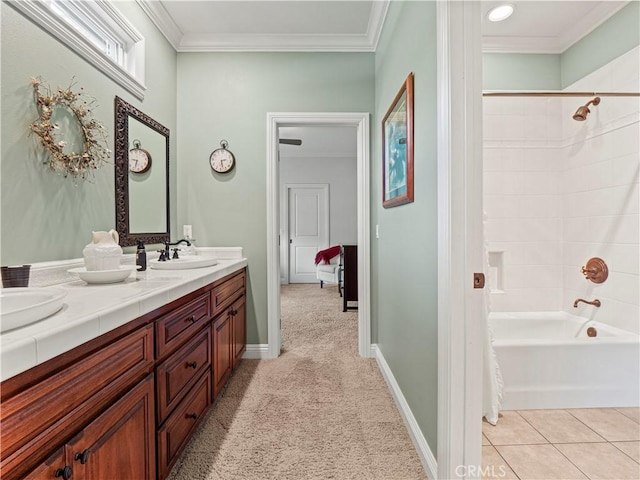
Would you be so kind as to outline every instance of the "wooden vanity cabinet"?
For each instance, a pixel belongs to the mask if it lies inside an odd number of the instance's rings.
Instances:
[[[53,362],[57,368],[49,372],[47,363],[38,369],[40,381],[28,385],[11,396],[2,398],[0,409],[1,460],[0,465],[3,480],[21,478],[66,441],[85,427],[153,370],[153,329],[149,325],[128,333],[125,337],[114,341],[94,351],[87,351],[83,345],[69,353],[75,360],[62,368]],[[30,378],[31,372],[24,372],[25,378]],[[153,436],[149,441],[154,442]]]
[[[211,404],[211,377],[210,373],[201,376],[199,380],[164,423],[158,430],[158,479],[165,479],[178,459],[192,434]]]
[[[148,377],[87,426],[70,441],[25,477],[30,480],[59,478],[79,480],[92,479],[122,479],[126,478],[147,479],[155,479],[155,433],[153,391],[153,374]]]
[[[48,480],[55,478],[67,479],[72,478],[73,471],[71,467],[66,464],[65,448],[62,447],[55,452],[45,461],[23,477],[23,480]]]
[[[232,327],[232,317],[227,312],[217,318],[214,322],[213,327],[213,349],[214,353],[213,372],[213,398],[215,399],[221,391],[230,377],[233,369],[232,353],[232,340],[233,336]]]
[[[0,410],[0,470],[3,480],[42,480],[46,479],[101,480],[109,479],[162,480],[167,476],[219,391],[223,388],[246,348],[245,269],[234,273],[31,369],[2,383]]]
[[[243,353],[246,349],[246,325],[245,290],[246,274],[243,270],[232,277],[219,284],[215,284],[211,292],[213,323],[213,396],[214,400],[222,390],[233,372],[239,363]]]
[[[174,351],[157,365],[156,370],[158,468],[158,479],[164,479],[178,459],[191,435],[203,417],[212,401],[211,393],[212,375],[212,338],[210,318],[210,293],[207,291],[185,305],[156,320],[156,332],[174,332],[173,335],[156,335],[156,347],[158,352]]]
[[[231,306],[232,310],[231,314],[232,318],[232,355],[233,370],[235,370],[240,362],[243,354],[246,350],[246,302],[244,294]]]

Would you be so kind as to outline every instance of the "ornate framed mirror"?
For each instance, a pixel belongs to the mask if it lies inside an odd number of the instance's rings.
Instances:
[[[159,123],[122,99],[115,96],[115,171],[116,227],[120,237],[120,245],[125,246],[135,245],[139,239],[148,244],[163,243],[170,240],[169,167],[169,129]]]

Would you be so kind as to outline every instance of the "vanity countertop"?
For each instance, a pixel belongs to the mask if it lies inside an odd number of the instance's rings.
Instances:
[[[5,380],[59,355],[213,282],[247,266],[247,260],[240,255],[230,255],[237,258],[218,259],[218,264],[214,266],[182,270],[160,270],[148,269],[144,272],[133,272],[124,282],[100,285],[89,285],[80,279],[56,286],[68,292],[62,309],[52,316],[27,326],[0,334],[0,380]]]

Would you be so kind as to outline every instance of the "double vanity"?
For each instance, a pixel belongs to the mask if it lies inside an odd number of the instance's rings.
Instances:
[[[3,479],[165,479],[195,429],[238,365],[246,347],[246,262],[240,249],[229,249],[218,256],[217,265],[183,270],[150,270],[133,274],[123,282],[105,285],[89,285],[79,279],[57,286],[67,292],[62,309],[50,317],[30,325],[5,332],[0,336],[2,372],[0,415],[1,444],[0,469]]]

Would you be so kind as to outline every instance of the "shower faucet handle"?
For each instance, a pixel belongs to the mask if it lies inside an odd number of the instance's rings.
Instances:
[[[582,266],[581,271],[586,279],[598,284],[603,283],[608,277],[608,268],[605,262],[599,258],[595,257],[587,260],[586,266]]]

